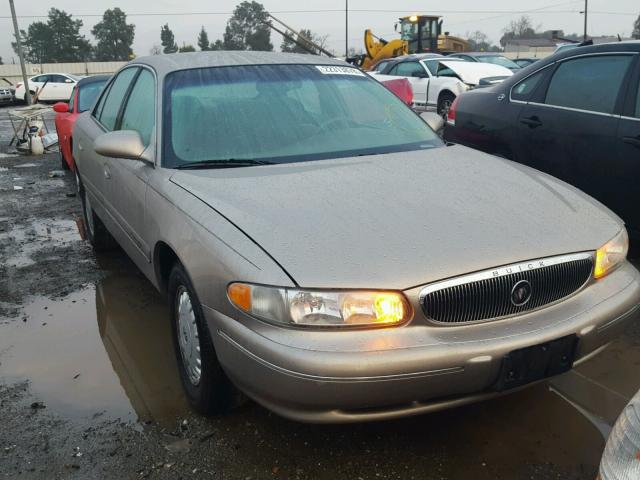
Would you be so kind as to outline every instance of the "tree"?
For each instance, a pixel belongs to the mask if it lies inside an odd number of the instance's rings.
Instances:
[[[475,31],[471,33],[467,33],[466,38],[469,44],[470,51],[491,51],[492,47],[488,37],[484,32],[479,31]]]
[[[4,64],[1,56],[0,58],[0,65],[3,65]]]
[[[321,36],[314,33],[307,29],[300,30],[299,35],[288,30],[287,33],[290,38],[284,37],[281,46],[281,52],[298,53],[302,53],[306,54],[310,53],[319,55],[320,51],[306,40],[310,40],[315,44],[324,49],[327,43],[328,35]]]
[[[534,28],[530,17],[526,16],[523,16],[518,19],[511,21],[507,27],[503,31],[503,35],[500,40],[501,47],[504,47],[509,40],[524,38],[536,38],[539,36],[536,32]]]
[[[35,22],[30,24],[26,32],[22,29],[20,32],[25,60],[30,63],[44,63],[48,62],[52,55],[50,39],[51,34],[49,26],[43,22]],[[17,42],[12,42],[13,49],[17,54]]]
[[[191,52],[195,52],[196,50],[193,45],[189,45],[183,44],[183,46],[179,48],[179,53]]]
[[[218,39],[210,44],[210,50],[217,51],[224,50],[224,42]]]
[[[161,27],[161,44],[163,48],[163,53],[167,54],[170,53],[175,53],[178,51],[178,47],[175,41],[174,35],[172,31],[166,23],[165,25]]]
[[[632,38],[636,39],[640,39],[640,14],[634,24],[634,30],[633,28]]]
[[[208,35],[204,27],[203,25],[198,36],[197,43],[201,51],[207,51],[211,49],[209,41]]]
[[[74,20],[70,14],[55,8],[50,8],[47,22],[35,22],[30,24],[27,31],[21,30],[20,34],[27,62],[34,63],[71,63],[89,60],[93,51],[90,42],[79,32],[84,23],[80,19]],[[17,44],[12,42],[13,49],[17,52]]]
[[[128,61],[133,55],[132,46],[135,34],[135,25],[126,23],[126,14],[118,7],[106,10],[103,15],[102,21],[95,25],[91,31],[97,40],[97,44],[95,48],[95,58],[99,61]]]
[[[263,5],[255,1],[244,1],[235,8],[233,15],[227,23],[226,29],[223,37],[224,49],[229,50],[248,50],[273,51],[273,46],[270,41],[270,29],[267,24],[268,20],[268,14]]]
[[[162,52],[162,48],[160,45],[154,44],[150,50],[149,53],[151,55],[160,55]]]

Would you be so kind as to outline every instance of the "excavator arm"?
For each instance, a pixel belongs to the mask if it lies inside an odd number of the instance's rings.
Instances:
[[[384,59],[397,57],[408,53],[408,44],[404,40],[396,39],[389,41],[376,37],[368,28],[365,32],[364,39],[366,54],[362,61],[361,68],[364,70],[368,70],[379,61]]]

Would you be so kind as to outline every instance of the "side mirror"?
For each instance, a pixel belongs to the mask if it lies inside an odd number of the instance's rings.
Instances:
[[[65,82],[66,83],[75,83],[70,79],[66,79]]]
[[[96,138],[93,145],[94,151],[100,155],[107,157],[120,158],[134,160],[141,160],[141,157],[146,149],[138,132],[131,130],[124,130],[122,131],[114,131],[106,133]]]
[[[411,76],[417,78],[428,78],[428,74],[425,72],[413,72]]]
[[[53,110],[57,113],[68,113],[69,111],[69,106],[67,103],[63,102],[59,102],[55,104],[54,103]]]
[[[444,126],[444,118],[436,113],[430,112],[424,112],[420,114],[421,118],[436,132],[440,131]]]

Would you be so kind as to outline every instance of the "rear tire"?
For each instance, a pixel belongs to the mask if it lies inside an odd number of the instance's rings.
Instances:
[[[437,111],[438,114],[446,119],[448,112],[456,97],[455,95],[449,92],[443,92],[440,96],[438,100]]]
[[[87,238],[96,252],[102,252],[115,249],[118,245],[116,241],[108,231],[91,206],[90,200],[86,191],[83,187],[78,175],[76,178],[80,183],[78,187],[81,199],[86,238]]]
[[[176,263],[171,271],[168,283],[168,297],[171,316],[171,327],[176,358],[182,385],[190,403],[198,412],[209,415],[226,413],[243,402],[243,397],[227,377],[224,372],[217,358],[210,332],[205,320],[201,305],[185,269],[180,263]]]

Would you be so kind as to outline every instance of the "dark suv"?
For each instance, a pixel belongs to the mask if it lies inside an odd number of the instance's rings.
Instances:
[[[475,148],[526,164],[573,184],[610,207],[627,222],[631,235],[640,239],[640,95],[640,40],[584,47],[559,53],[525,68],[501,84],[469,92],[461,96],[451,109],[444,135],[446,140]]]

